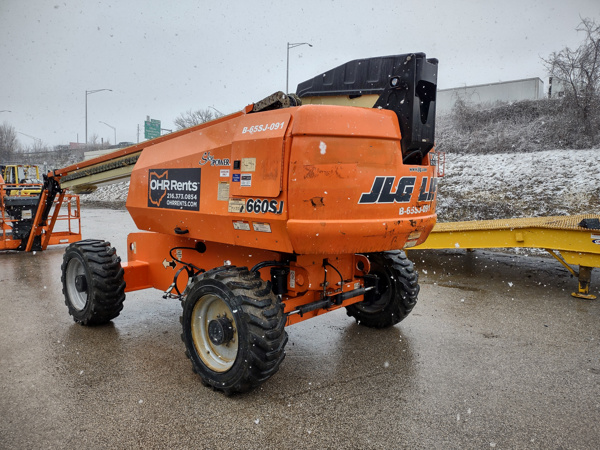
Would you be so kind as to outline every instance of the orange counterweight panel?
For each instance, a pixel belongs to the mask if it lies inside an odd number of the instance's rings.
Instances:
[[[289,220],[288,229],[294,250],[299,253],[342,253],[383,251],[415,245],[425,240],[436,220],[435,207],[437,184],[437,173],[435,165],[411,166],[403,164],[400,146],[400,132],[393,112],[384,110],[345,109],[338,107],[316,107],[319,111],[301,109],[295,116],[290,164],[288,199]],[[353,124],[351,132],[347,132],[348,122]],[[336,124],[336,118],[346,120]],[[336,114],[341,109],[345,114]],[[323,120],[330,115],[330,120]]]

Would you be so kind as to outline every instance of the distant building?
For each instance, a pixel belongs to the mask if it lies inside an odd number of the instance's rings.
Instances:
[[[563,97],[565,93],[564,90],[564,83],[561,79],[554,77],[549,77],[549,81],[548,96],[550,98],[559,98]]]
[[[436,111],[442,114],[450,112],[459,97],[469,103],[476,104],[487,104],[492,105],[498,102],[511,102],[523,100],[534,100],[545,98],[544,85],[543,81],[539,78],[530,78],[518,80],[493,83],[438,90],[437,94]]]

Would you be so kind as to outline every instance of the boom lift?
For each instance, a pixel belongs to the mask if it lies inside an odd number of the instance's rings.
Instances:
[[[437,172],[433,150],[437,72],[437,61],[419,53],[357,60],[341,65],[300,85],[296,96],[279,92],[236,113],[50,173],[47,179],[73,189],[92,190],[100,183],[131,177],[126,207],[141,231],[128,235],[127,262],[122,262],[108,241],[89,239],[68,245],[62,265],[62,282],[66,305],[74,320],[83,325],[103,324],[119,316],[126,292],[154,287],[164,292],[164,297],[182,301],[182,339],[194,371],[199,374],[204,384],[227,394],[249,390],[276,373],[284,357],[287,338],[285,327],[343,307],[362,325],[378,328],[393,326],[405,318],[415,306],[419,289],[417,274],[402,250],[424,242],[435,223]],[[344,98],[351,104],[364,97],[362,107],[330,105]]]
[[[34,165],[25,165],[9,164],[0,166],[0,250],[21,250],[29,251],[46,249],[48,245],[71,243],[81,240],[79,208],[79,196],[68,194],[60,188],[55,180],[46,179],[43,183],[40,179],[39,168]],[[60,231],[54,231],[57,223],[63,225]]]

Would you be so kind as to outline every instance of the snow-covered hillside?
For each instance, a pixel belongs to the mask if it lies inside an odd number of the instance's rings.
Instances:
[[[512,153],[446,155],[446,175],[440,182],[438,197],[438,213],[439,221],[452,221],[523,217],[531,217],[593,213],[600,214],[600,148],[591,150],[551,150],[528,153]]]
[[[438,218],[439,222],[537,216],[600,213],[600,149],[586,150],[551,150],[528,153],[464,154],[446,154],[446,176],[440,180],[438,195]],[[129,183],[120,183],[100,188],[92,194],[81,196],[82,205],[124,208]]]

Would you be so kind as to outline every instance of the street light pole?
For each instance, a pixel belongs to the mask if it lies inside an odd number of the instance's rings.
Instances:
[[[225,116],[225,114],[220,111],[219,110],[212,106],[208,106],[208,108],[210,108],[214,110],[219,114],[222,116]]]
[[[99,121],[99,122],[104,124],[109,127],[113,129],[114,133],[114,145],[116,145],[117,144],[116,139],[116,127],[114,127],[107,123],[102,121]]]
[[[41,150],[41,149],[43,145],[42,139],[17,131],[17,133],[30,138],[34,140],[34,149]]]
[[[111,91],[112,93],[112,89],[98,89],[96,90],[86,90],[85,93],[86,94],[85,101],[85,143],[83,144],[87,145],[88,135],[88,103],[87,99],[88,95],[96,93],[102,91]]]
[[[37,143],[35,144],[42,144],[42,139],[36,137],[20,132],[17,131],[18,134],[21,134],[32,139]]]
[[[309,43],[303,42],[305,43],[289,43],[288,41],[287,46],[287,55],[286,76],[286,94],[290,93],[289,92],[288,83],[289,85],[289,49],[304,45],[309,45],[307,46],[311,47],[313,46]]]

